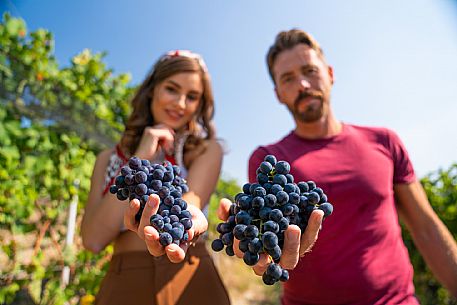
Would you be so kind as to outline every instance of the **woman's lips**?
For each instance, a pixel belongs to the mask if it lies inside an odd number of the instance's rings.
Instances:
[[[183,115],[176,111],[168,110],[166,110],[167,115],[174,120],[180,120],[183,116]]]

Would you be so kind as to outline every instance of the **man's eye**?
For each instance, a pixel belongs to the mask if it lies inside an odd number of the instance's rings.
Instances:
[[[283,83],[288,83],[292,82],[294,78],[292,76],[288,76],[288,77],[283,78]]]
[[[318,72],[319,71],[315,68],[311,68],[307,70],[307,73],[310,74],[314,74]]]

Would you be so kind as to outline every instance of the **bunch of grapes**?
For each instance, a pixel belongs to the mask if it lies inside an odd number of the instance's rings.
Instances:
[[[160,198],[160,203],[157,213],[151,216],[150,223],[159,233],[159,240],[162,246],[166,246],[172,243],[179,244],[188,241],[188,231],[192,226],[192,215],[187,209],[187,203],[182,199],[182,195],[189,190],[185,180],[180,175],[180,168],[166,161],[162,164],[152,164],[147,160],[142,160],[136,157],[132,157],[125,166],[121,168],[120,175],[115,178],[115,184],[110,186],[110,192],[116,195],[120,201],[138,199],[140,202],[140,210],[135,216],[136,221],[140,220],[145,205],[148,200],[150,194],[157,194]]]
[[[229,216],[226,222],[219,223],[217,227],[220,237],[212,242],[212,250],[217,251],[225,250],[228,255],[233,256],[234,252],[233,247],[235,238],[239,240],[239,249],[244,253],[243,260],[247,265],[252,266],[258,262],[260,253],[267,253],[272,260],[262,276],[264,284],[271,285],[279,281],[287,281],[289,277],[288,271],[279,265],[284,243],[284,232],[290,224],[297,225],[303,233],[307,226],[308,220],[313,210],[320,209],[324,211],[324,218],[330,215],[333,210],[332,204],[327,201],[327,197],[322,189],[318,187],[314,181],[294,183],[294,178],[290,173],[290,164],[285,161],[277,161],[275,156],[267,155],[257,170],[257,183],[246,183],[243,187],[243,191],[235,196],[235,201],[230,208]]]

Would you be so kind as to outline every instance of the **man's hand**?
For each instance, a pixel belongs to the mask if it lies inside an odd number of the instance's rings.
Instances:
[[[140,203],[137,199],[131,200],[129,207],[125,210],[124,217],[124,225],[130,230],[137,233],[138,236],[145,241],[147,248],[151,255],[156,256],[160,256],[166,254],[170,261],[174,263],[178,263],[184,260],[186,252],[189,246],[189,242],[182,242],[179,246],[173,243],[165,247],[162,246],[159,242],[159,233],[155,228],[150,225],[150,217],[155,214],[156,214],[160,203],[160,198],[156,195],[150,195],[148,200],[145,206],[139,223],[135,221],[135,216],[140,208]],[[199,208],[189,204],[187,209],[192,215],[192,226],[188,231],[189,237],[189,241],[195,240],[208,229],[208,223],[206,218]]]
[[[295,225],[289,225],[284,235],[284,244],[280,261],[280,265],[285,269],[294,269],[298,263],[300,257],[304,256],[306,252],[309,252],[317,239],[324,215],[323,211],[319,210],[314,210],[311,215],[304,233],[302,235],[300,228]],[[258,262],[253,268],[254,272],[258,275],[262,276],[271,260],[271,259],[267,254],[262,253]],[[223,198],[220,202],[217,212],[217,214],[220,220],[226,221],[228,217],[231,204],[230,200]],[[235,237],[233,247],[236,256],[242,259],[243,253],[239,248],[239,241]]]

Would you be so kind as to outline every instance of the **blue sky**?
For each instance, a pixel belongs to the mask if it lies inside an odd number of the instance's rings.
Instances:
[[[348,123],[387,127],[396,131],[404,142],[419,176],[457,162],[457,34],[457,2],[449,0],[322,1],[196,1],[96,0],[63,1],[51,0],[0,0],[0,8],[24,19],[30,30],[45,28],[53,32],[55,39],[55,55],[62,66],[68,65],[71,57],[87,47],[94,52],[108,51],[105,63],[116,72],[131,72],[133,84],[139,84],[158,56],[171,49],[190,49],[203,55],[212,77],[216,101],[216,123],[219,136],[226,141],[228,151],[224,159],[223,172],[225,177],[234,178],[243,184],[247,178],[247,162],[249,155],[258,145],[272,143],[284,136],[293,128],[293,121],[285,108],[277,102],[265,63],[265,53],[279,31],[296,27],[311,32],[321,44],[329,62],[334,68],[336,79],[332,95],[332,102],[337,118]]]

